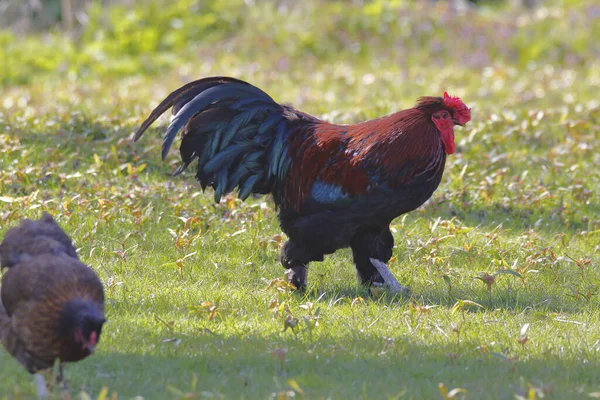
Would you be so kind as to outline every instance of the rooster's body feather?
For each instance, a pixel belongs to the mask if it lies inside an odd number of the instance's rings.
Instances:
[[[419,207],[430,197],[440,183],[447,153],[454,152],[452,125],[466,123],[470,118],[469,111],[457,97],[422,97],[415,107],[378,119],[352,125],[331,124],[287,106],[279,104],[261,90],[245,82],[233,78],[217,77],[199,80],[186,85],[169,95],[151,114],[136,133],[136,141],[157,118],[171,107],[174,117],[164,136],[162,155],[164,160],[177,133],[183,129],[183,137],[180,149],[183,165],[174,173],[179,175],[193,160],[198,159],[197,178],[203,188],[210,185],[215,189],[215,202],[238,186],[240,199],[245,199],[251,193],[271,193],[278,208],[281,227],[290,239],[282,249],[281,262],[287,268],[292,268],[299,277],[292,281],[298,286],[303,286],[307,264],[344,247],[352,247],[358,273],[363,282],[381,281],[381,277],[369,261],[369,257],[388,262],[394,242],[388,226],[395,217]]]

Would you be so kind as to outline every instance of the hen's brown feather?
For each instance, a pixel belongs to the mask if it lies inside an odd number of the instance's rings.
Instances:
[[[59,226],[50,214],[44,212],[41,218],[35,221],[28,219],[21,221],[20,225],[8,231],[0,245],[0,267],[4,268],[8,268],[22,261],[26,261],[34,255],[43,254],[59,254],[63,253],[69,256],[77,259],[78,257],[71,240]]]
[[[10,267],[3,275],[0,293],[0,340],[9,353],[13,356],[31,372],[51,367],[57,358],[63,361],[78,361],[89,355],[89,350],[76,342],[72,332],[64,326],[65,315],[68,305],[74,302],[84,302],[103,323],[104,307],[104,296],[102,284],[96,274],[88,267],[70,254],[68,245],[72,247],[70,240],[58,225],[45,216],[37,221],[26,220],[19,226],[10,230],[2,244],[3,253],[17,254],[18,262]],[[63,246],[43,247],[51,243],[57,243]],[[55,249],[66,249],[55,253]]]

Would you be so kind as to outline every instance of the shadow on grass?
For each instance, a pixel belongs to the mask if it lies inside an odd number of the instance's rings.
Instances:
[[[204,335],[197,337],[180,337],[181,341],[165,342],[154,333],[141,330],[127,340],[143,340],[144,348],[137,351],[153,354],[131,354],[110,349],[110,342],[101,344],[98,354],[76,365],[70,365],[66,371],[74,394],[81,388],[97,395],[103,386],[123,399],[142,396],[146,399],[178,398],[168,388],[173,387],[190,393],[194,373],[197,377],[196,397],[186,398],[269,398],[273,393],[292,389],[287,380],[294,380],[308,398],[406,398],[439,398],[438,384],[443,383],[450,389],[457,387],[466,389],[469,398],[504,399],[513,398],[516,393],[524,394],[530,383],[556,398],[577,398],[597,389],[600,384],[599,361],[590,354],[563,353],[559,356],[549,351],[540,357],[530,357],[526,347],[513,354],[503,351],[501,344],[490,344],[489,348],[476,343],[424,345],[405,338],[390,339],[356,332],[341,339],[322,337],[311,343],[304,338],[283,334],[270,337]],[[4,353],[0,353],[0,393],[14,392],[16,386],[30,388],[30,377]]]
[[[589,308],[590,304],[597,304],[598,300],[583,301],[570,298],[541,290],[533,290],[521,291],[512,287],[495,289],[490,300],[486,290],[475,291],[461,285],[451,291],[437,287],[426,287],[421,285],[417,287],[411,287],[411,292],[407,295],[394,294],[387,292],[372,294],[370,290],[357,284],[356,286],[343,286],[330,290],[319,290],[315,288],[309,288],[304,292],[293,295],[305,301],[315,302],[320,301],[331,305],[340,304],[348,304],[358,297],[391,307],[406,308],[410,302],[421,305],[435,305],[450,308],[454,307],[459,300],[469,300],[475,302],[481,306],[466,307],[471,312],[486,312],[498,309],[515,312],[521,312],[525,310],[535,310],[540,312],[559,313],[576,313]]]

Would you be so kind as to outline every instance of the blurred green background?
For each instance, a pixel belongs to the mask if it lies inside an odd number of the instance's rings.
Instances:
[[[115,76],[164,73],[172,68],[180,68],[194,76],[202,75],[203,66],[232,53],[259,68],[267,68],[274,73],[288,71],[290,63],[301,59],[304,68],[314,68],[317,63],[338,62],[367,63],[374,71],[381,65],[394,65],[405,75],[424,67],[451,65],[473,72],[495,65],[508,65],[523,69],[532,63],[577,67],[597,60],[600,53],[600,24],[598,20],[600,5],[593,1],[572,0],[543,2],[497,1],[470,2],[466,1],[430,1],[416,2],[399,0],[347,1],[310,0],[301,2],[290,1],[230,0],[199,1],[195,0],[145,0],[101,1],[79,0],[1,0],[0,54],[3,84],[25,84],[48,73],[70,74],[70,78]],[[524,5],[540,3],[542,7]]]
[[[600,276],[598,265],[600,223],[600,5],[597,0],[500,1],[437,1],[213,0],[67,1],[0,0],[0,232],[24,217],[37,217],[41,209],[51,212],[74,238],[83,261],[94,267],[107,287],[109,322],[96,355],[67,370],[75,391],[83,387],[95,397],[104,385],[124,398],[174,398],[169,387],[188,388],[194,372],[201,378],[194,398],[439,398],[439,384],[467,389],[467,399],[599,398]],[[174,180],[168,175],[180,161],[173,150],[164,164],[159,158],[163,128],[160,123],[135,144],[130,140],[133,131],[166,94],[190,80],[212,75],[230,75],[249,81],[275,98],[331,122],[352,123],[412,106],[418,96],[451,93],[473,108],[473,121],[456,131],[457,153],[448,159],[442,184],[427,205],[393,222],[396,245],[389,269],[414,291],[411,298],[377,299],[355,282],[350,251],[340,251],[311,268],[307,295],[287,295],[268,288],[268,281],[284,276],[277,258],[282,237],[272,204],[263,198],[213,204],[212,191],[202,194],[193,179],[194,168]],[[32,392],[31,377],[0,350],[0,397]],[[297,318],[306,318],[314,302],[321,310],[319,328],[282,332],[283,320],[270,309],[274,299],[286,303]],[[475,277],[504,268],[516,273],[499,275],[492,294]],[[206,301],[220,304],[223,319],[210,320],[201,312]],[[483,310],[456,311],[462,299],[481,303]],[[517,342],[525,325],[530,327],[527,345]],[[202,226],[182,226],[190,217],[199,218]]]

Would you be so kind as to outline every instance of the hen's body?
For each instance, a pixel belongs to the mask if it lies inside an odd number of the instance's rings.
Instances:
[[[1,295],[3,308],[0,308],[0,326],[3,319],[8,329],[0,332],[4,346],[31,373],[52,367],[56,359],[66,362],[78,361],[90,355],[90,351],[74,341],[64,325],[64,314],[71,308],[80,308],[77,303],[88,304],[90,309],[102,315],[104,310],[103,291],[101,283],[93,271],[76,259],[63,255],[43,255],[33,257],[27,262],[9,269],[2,277]]]
[[[178,131],[183,128],[184,134],[180,149],[183,162],[176,175],[186,168],[194,159],[198,159],[197,178],[203,187],[210,185],[215,189],[215,201],[238,186],[243,200],[251,193],[271,193],[278,208],[280,224],[289,239],[282,249],[281,260],[284,267],[291,269],[292,282],[297,286],[304,286],[308,262],[323,260],[323,256],[345,247],[351,247],[359,277],[363,283],[382,282],[381,277],[368,258],[374,258],[386,262],[392,257],[393,239],[388,226],[393,219],[422,205],[432,194],[440,183],[447,153],[454,152],[452,125],[469,121],[468,109],[458,98],[422,97],[415,107],[381,118],[353,125],[337,125],[328,123],[284,105],[280,105],[259,89],[233,78],[216,77],[195,81],[175,91],[155,109],[136,134],[136,140],[164,112],[172,106],[175,117],[166,132],[163,145],[163,159]]]
[[[72,244],[71,240],[54,220],[50,214],[44,213],[40,219],[35,221],[27,219],[24,219],[19,226],[12,229],[7,232],[0,246],[0,268],[9,268],[18,263],[30,259],[33,255],[48,254],[52,254],[56,255],[63,254],[73,258],[78,259],[76,251]]]
[[[104,297],[102,284],[94,272],[78,260],[72,242],[50,215],[45,213],[41,219],[36,221],[24,220],[21,225],[10,230],[0,246],[3,268],[8,268],[2,276],[0,291],[0,341],[9,353],[31,373],[52,367],[57,358],[62,362],[76,362],[90,355],[99,338],[104,320]]]

